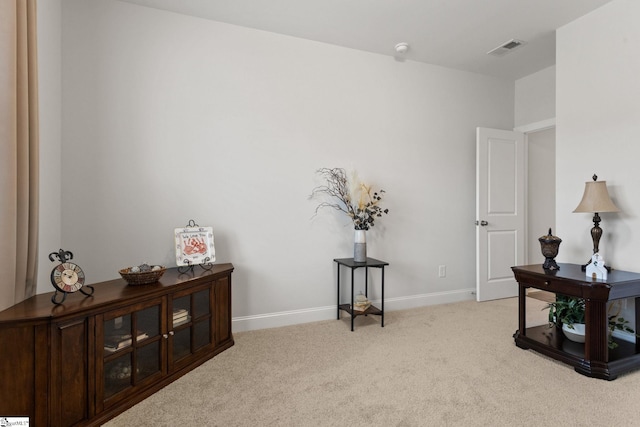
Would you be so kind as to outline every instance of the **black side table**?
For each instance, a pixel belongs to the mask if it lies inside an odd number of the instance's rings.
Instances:
[[[371,258],[366,258],[366,262],[355,262],[353,258],[344,258],[340,259],[334,259],[338,266],[337,271],[337,319],[340,319],[340,309],[348,312],[351,316],[351,331],[354,331],[354,320],[356,316],[369,314],[381,316],[381,327],[384,327],[384,269],[389,263]],[[382,294],[381,301],[381,309],[372,305],[364,311],[359,311],[353,310],[354,304],[354,273],[356,269],[365,267],[365,296],[368,296],[368,274],[369,268],[377,268],[381,269],[381,290]],[[340,273],[341,265],[351,269],[351,304],[340,304]]]

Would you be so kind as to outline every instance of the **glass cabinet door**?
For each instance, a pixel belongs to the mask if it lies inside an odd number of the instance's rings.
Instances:
[[[163,370],[162,355],[163,338],[162,333],[162,316],[164,304],[162,299],[157,299],[150,302],[137,305],[128,311],[117,311],[105,314],[102,322],[103,382],[103,400],[107,400],[128,390],[132,390],[149,378],[155,375],[162,375]]]
[[[198,288],[187,293],[177,294],[172,298],[170,335],[172,335],[172,348],[171,350],[172,362],[175,363],[187,358],[202,348],[212,345],[212,332],[211,328],[212,316],[211,302],[212,300],[212,289],[208,286],[204,288]]]

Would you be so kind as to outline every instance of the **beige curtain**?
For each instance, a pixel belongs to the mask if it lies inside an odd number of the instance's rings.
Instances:
[[[37,71],[36,24],[36,0],[0,0],[0,273],[0,311],[35,294],[37,274],[38,215],[38,166],[39,160]]]

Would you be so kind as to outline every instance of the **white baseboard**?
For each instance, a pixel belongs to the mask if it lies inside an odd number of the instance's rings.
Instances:
[[[232,318],[232,332],[238,332],[278,327],[325,320],[336,319],[337,313],[337,306],[329,306],[254,315]],[[451,292],[442,292],[393,298],[385,298],[385,312],[415,308],[426,306],[459,302],[471,300],[475,300],[475,287]],[[380,300],[372,302],[379,307]]]
[[[635,334],[618,330],[614,330],[612,334],[615,337],[619,339],[633,343],[636,343],[636,338]]]

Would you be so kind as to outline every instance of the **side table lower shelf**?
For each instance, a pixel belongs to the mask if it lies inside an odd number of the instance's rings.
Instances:
[[[586,361],[585,356],[585,344],[574,342],[564,337],[562,330],[556,327],[550,328],[546,325],[534,327],[527,328],[524,335],[518,330],[513,335],[516,346],[523,349],[530,349],[567,364],[573,366],[576,371],[586,376],[608,380],[612,380],[631,369],[636,369],[640,367],[640,354],[636,352],[636,344],[623,340],[615,340],[618,346],[614,349],[609,349],[609,362]]]
[[[382,310],[372,305],[367,308],[366,310],[362,311],[356,310],[352,310],[350,304],[339,304],[339,309],[344,311],[348,313],[353,317],[364,315],[375,315],[382,316],[383,314]]]

